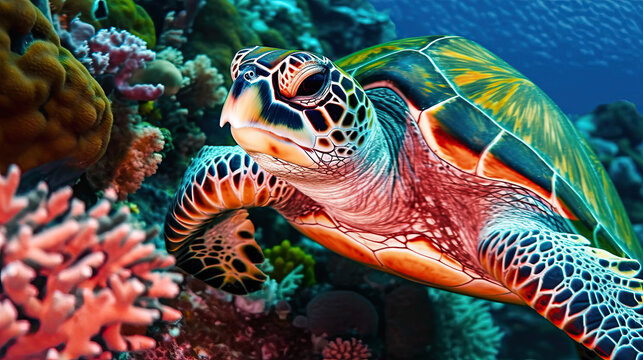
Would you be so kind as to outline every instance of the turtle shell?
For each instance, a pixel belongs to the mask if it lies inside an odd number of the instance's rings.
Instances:
[[[407,102],[409,109],[416,119],[429,147],[444,160],[464,171],[493,179],[514,183],[533,191],[549,203],[581,234],[588,238],[594,246],[621,256],[643,259],[643,249],[636,237],[622,203],[603,166],[570,121],[551,99],[523,75],[498,57],[474,42],[457,36],[432,36],[399,40],[368,48],[336,61],[337,65],[358,81],[366,89],[386,86],[397,92]]]

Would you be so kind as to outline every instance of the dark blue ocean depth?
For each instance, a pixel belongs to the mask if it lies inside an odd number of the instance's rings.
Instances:
[[[597,105],[626,99],[636,104],[639,111],[643,110],[643,1],[637,0],[470,0],[370,0],[378,10],[388,11],[397,28],[397,34],[399,38],[435,34],[447,34],[460,35],[476,41],[498,55],[527,76],[547,93],[568,114],[581,114],[589,112]]]

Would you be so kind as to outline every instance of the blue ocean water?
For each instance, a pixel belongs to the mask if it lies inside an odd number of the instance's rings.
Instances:
[[[476,41],[496,54],[526,75],[546,92],[566,113],[579,114],[589,112],[598,104],[626,100],[635,103],[639,109],[643,109],[643,0],[477,0],[370,0],[378,10],[388,11],[396,26],[397,36],[401,38],[431,34],[451,34],[463,36]]]

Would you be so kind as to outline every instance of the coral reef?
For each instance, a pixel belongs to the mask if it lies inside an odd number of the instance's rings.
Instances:
[[[223,76],[212,64],[209,58],[204,55],[198,55],[193,59],[184,62],[183,52],[168,46],[158,54],[158,59],[163,60],[176,66],[182,75],[182,84],[175,96],[163,97],[157,101],[155,108],[148,112],[144,119],[167,129],[172,134],[172,144],[165,153],[166,157],[160,166],[155,180],[158,186],[174,191],[183,173],[191,159],[206,142],[206,135],[197,123],[203,119],[207,113],[223,103],[227,94],[227,90],[223,85],[224,81]]]
[[[283,240],[280,244],[268,249],[264,249],[264,255],[269,261],[273,268],[272,270],[267,272],[270,277],[280,282],[290,273],[296,268],[302,266],[303,286],[309,286],[315,283],[315,273],[314,269],[315,261],[313,257],[305,252],[301,247],[291,245],[290,240]]]
[[[24,196],[15,196],[20,176],[18,167],[11,167],[7,177],[0,176],[0,242],[2,287],[0,313],[0,348],[5,359],[41,358],[54,359],[100,356],[107,359],[113,351],[148,349],[155,345],[152,339],[126,330],[127,326],[146,326],[157,320],[174,321],[180,319],[180,312],[159,302],[160,298],[171,298],[177,295],[180,278],[177,274],[157,272],[175,263],[172,257],[156,253],[153,246],[142,244],[151,234],[135,228],[128,221],[129,215],[125,207],[115,212],[109,200],[103,200],[87,211],[80,201],[72,199],[71,189],[65,188],[49,195],[45,183]]]
[[[643,183],[643,117],[632,103],[625,101],[619,101],[614,103],[600,105],[591,113],[574,119],[576,126],[587,139],[589,144],[596,153],[611,177],[640,238],[643,242],[643,192],[640,187]]]
[[[374,45],[396,39],[395,27],[388,14],[377,10],[366,0],[307,0],[312,22],[318,38],[325,44],[325,55],[335,59],[365,48]]]
[[[232,0],[233,3],[247,26],[256,32],[265,46],[285,48],[295,48],[319,53],[323,52],[320,42],[315,38],[313,25],[307,13],[300,8],[298,2],[294,0],[281,0],[277,1],[261,0]]]
[[[146,43],[149,48],[154,48],[156,41],[156,37],[153,20],[145,10],[145,9],[138,5],[132,0],[112,0],[106,1],[107,7],[107,18],[98,19],[94,12],[93,7],[96,0],[66,0],[63,5],[59,13],[69,20],[79,17],[81,21],[91,24],[96,29],[107,29],[113,27],[127,31],[142,39]]]
[[[152,51],[147,49],[144,41],[125,30],[118,31],[114,28],[101,30],[95,35],[77,48],[76,55],[94,76],[102,76],[106,74],[114,74],[114,85],[126,99],[147,101],[156,99],[163,94],[164,86],[160,84],[139,84],[131,85],[130,81],[135,72],[145,66],[145,62],[150,62],[154,59],[156,54]],[[153,77],[147,76],[148,80]]]
[[[235,305],[230,296],[208,286],[190,276],[182,286],[183,290],[177,299],[171,301],[171,305],[181,310],[184,315],[177,328],[173,325],[165,325],[157,336],[159,343],[157,349],[133,355],[134,359],[150,360],[157,359],[190,359],[271,360],[303,360],[314,359],[311,353],[310,334],[306,331],[295,327],[287,320],[282,320],[273,312],[263,312],[252,314],[239,309]]]
[[[211,60],[205,55],[199,54],[192,60],[187,61],[180,67],[180,71],[184,78],[184,82],[180,92],[177,96],[179,103],[191,113],[199,117],[203,115],[203,108],[214,108],[215,106],[223,104],[227,94],[227,89],[223,86],[224,82],[224,77],[212,64]]]
[[[502,306],[435,290],[365,267],[321,248],[299,234],[274,210],[252,209],[257,241],[264,247],[267,261],[261,268],[270,276],[260,291],[244,296],[229,296],[190,277],[182,283],[180,296],[160,303],[159,298],[174,295],[173,277],[148,270],[170,264],[161,255],[141,255],[137,264],[124,262],[155,247],[164,248],[163,239],[152,233],[144,233],[125,221],[127,210],[109,211],[109,202],[104,200],[86,213],[72,202],[68,212],[43,216],[58,203],[68,206],[69,190],[54,193],[47,201],[45,188],[13,200],[35,211],[12,213],[0,186],[0,258],[22,251],[33,257],[20,262],[23,267],[2,263],[3,292],[0,296],[0,357],[14,356],[28,340],[49,335],[33,357],[79,355],[109,357],[114,351],[152,347],[151,337],[160,344],[155,349],[121,355],[136,359],[360,359],[383,358],[392,360],[534,358],[569,354],[571,341],[531,311],[515,306]],[[114,114],[114,126],[106,129],[102,151],[86,164],[94,163],[73,190],[79,196],[96,200],[97,190],[111,187],[145,224],[161,224],[184,170],[195,153],[205,144],[232,144],[227,130],[215,129],[230,80],[228,67],[236,50],[255,45],[312,50],[334,59],[395,37],[395,29],[387,13],[376,11],[367,0],[171,0],[160,2],[152,0],[51,0],[54,27],[65,46],[80,57],[110,97],[109,102],[87,70],[75,62],[78,69],[67,70],[73,58],[62,50],[43,15],[36,13],[34,26],[3,20],[15,11],[6,0],[0,0],[0,25],[9,41],[5,58],[24,57],[46,42],[54,45],[44,64],[59,62],[64,70],[86,83],[78,82],[71,104],[84,98],[80,91],[93,91]],[[643,119],[630,103],[603,105],[577,122],[608,169],[643,237]],[[21,239],[14,217],[33,229],[32,243],[50,243],[48,234],[64,233],[74,220],[79,230],[70,233],[68,241],[45,249],[46,254],[63,253],[59,265],[37,266],[40,254],[31,247],[16,246]],[[27,279],[44,316],[37,316],[17,299],[16,282],[26,266],[35,277]],[[37,95],[50,102],[49,93],[64,77],[34,70],[32,65],[30,76],[50,77]],[[511,343],[532,333],[545,340],[535,341],[528,349],[499,346],[507,338]],[[111,305],[95,310],[102,294],[110,294],[116,304],[121,299],[124,312],[115,314]],[[83,336],[70,337],[70,321],[84,318],[91,310],[99,316],[75,329]],[[81,276],[57,296],[52,289],[70,274]],[[179,315],[167,305],[186,313],[178,323],[155,322],[163,311],[167,320]],[[72,253],[68,246],[77,244],[86,232],[93,238]],[[46,225],[25,221],[23,217],[55,219]],[[44,113],[62,108],[62,113],[76,115],[67,102]],[[0,121],[0,151],[5,138],[1,137],[25,121],[5,130]],[[69,306],[66,317],[60,317],[55,306]],[[53,130],[68,130],[68,124],[52,123]],[[111,316],[111,322],[103,327],[96,325]],[[158,44],[154,48],[155,24],[158,29]],[[157,292],[156,281],[168,285]],[[69,295],[87,299],[69,302]],[[77,269],[85,265],[91,270],[86,274]],[[11,30],[23,25],[23,33]],[[92,236],[93,222],[99,224]],[[46,0],[38,3],[46,10]],[[22,108],[39,109],[30,104]]]
[[[105,156],[87,170],[86,177],[95,189],[104,189],[112,186],[117,190],[119,199],[124,199],[127,195],[135,192],[141,185],[144,178],[155,173],[162,158],[160,153],[163,149],[166,142],[170,141],[160,129],[149,124],[143,123],[136,106],[115,101],[113,108],[114,114],[114,127],[111,140]]]
[[[17,164],[25,171],[53,161],[64,159],[67,166],[83,169],[97,161],[106,150],[112,124],[112,115],[109,102],[102,89],[85,68],[62,46],[53,28],[41,12],[27,0],[1,0],[0,6],[0,90],[0,172],[6,171],[11,163]]]
[[[209,0],[199,12],[194,21],[193,30],[188,42],[182,48],[188,56],[193,57],[199,54],[204,54],[209,57],[217,69],[228,69],[234,55],[238,50],[247,47],[262,44],[259,36],[251,29],[247,27],[233,4],[228,0]],[[228,71],[224,71],[223,74],[227,88],[231,83],[231,78]]]
[[[436,334],[440,340],[433,342],[431,350],[432,358],[436,358],[448,360],[495,360],[499,350],[503,334],[495,324],[489,310],[491,302],[432,288],[427,288],[429,296],[432,302],[433,315],[436,319],[436,323],[449,326],[441,326]]]
[[[371,357],[371,353],[367,345],[363,344],[361,340],[353,338],[349,340],[342,340],[341,338],[337,338],[329,343],[323,350],[322,355],[324,360],[342,360],[346,359],[357,360],[367,360]]]
[[[133,193],[139,189],[144,179],[156,172],[158,165],[162,160],[162,156],[158,153],[164,148],[164,138],[161,132],[158,128],[144,124],[140,124],[135,126],[133,133],[133,138],[131,146],[127,148],[127,152],[119,166],[116,170],[114,177],[110,185],[114,187],[120,199],[124,199],[128,194]]]

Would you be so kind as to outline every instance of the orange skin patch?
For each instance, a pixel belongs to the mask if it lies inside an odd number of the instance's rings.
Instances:
[[[336,253],[351,259],[370,266],[382,269],[381,265],[371,250],[365,246],[351,238],[337,229],[321,226],[318,224],[301,224],[291,223],[294,227],[306,236],[313,239],[321,245]]]
[[[224,204],[226,209],[237,209],[241,207],[241,202],[238,196],[232,187],[230,182],[226,181],[220,184],[221,198]]]
[[[492,153],[487,153],[478,166],[478,174],[493,179],[505,180],[519,185],[523,187],[527,188],[541,196],[544,199],[550,199],[551,194],[521,174],[509,167],[497,158]]]
[[[458,141],[445,131],[440,125],[433,115],[440,107],[430,111],[424,111],[421,115],[419,126],[423,134],[430,135],[426,136],[428,144],[431,148],[438,156],[462,170],[473,173],[479,161],[479,155],[474,152],[464,144]]]
[[[316,165],[303,149],[294,143],[284,139],[280,139],[278,136],[267,131],[252,127],[246,127],[238,128],[232,127],[231,131],[234,138],[237,143],[248,152],[256,152],[266,154],[300,166],[312,168],[316,167]]]
[[[377,251],[377,257],[387,269],[388,271],[409,279],[431,284],[430,285],[443,288],[460,286],[472,280],[470,276],[463,272],[459,269],[455,269],[439,261],[419,255],[405,248],[385,248]]]

